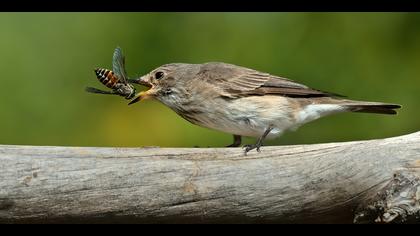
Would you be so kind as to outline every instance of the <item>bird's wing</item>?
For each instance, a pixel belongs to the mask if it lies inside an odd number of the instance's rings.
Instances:
[[[222,96],[234,98],[239,97],[257,95],[264,95],[268,94],[275,95],[279,95],[291,97],[321,97],[338,96],[340,95],[325,92],[307,87],[306,85],[300,84],[291,80],[250,69],[229,64],[221,63],[209,63],[203,65],[200,70],[201,76],[205,81],[214,86],[215,86],[218,91],[221,91]]]

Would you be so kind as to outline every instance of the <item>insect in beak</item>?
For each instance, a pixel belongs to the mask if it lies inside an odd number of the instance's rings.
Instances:
[[[142,85],[150,89],[146,91],[143,91],[137,94],[134,99],[133,99],[127,104],[130,105],[140,101],[144,99],[146,99],[153,95],[153,91],[154,92],[152,84],[146,80],[146,76],[143,76],[136,79],[130,79],[128,82]]]

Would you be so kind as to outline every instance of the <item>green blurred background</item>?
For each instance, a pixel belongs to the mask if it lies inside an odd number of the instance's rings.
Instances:
[[[219,61],[240,65],[290,78],[318,89],[344,94],[353,99],[389,102],[402,104],[403,108],[397,116],[355,113],[330,116],[305,125],[295,132],[289,132],[280,138],[267,142],[267,145],[312,143],[381,138],[409,133],[420,130],[418,103],[420,99],[420,13],[415,13],[0,13],[1,86],[0,103],[1,108],[0,125],[0,144],[84,146],[164,146],[168,147],[219,146],[230,144],[232,139],[231,135],[192,125],[158,102],[149,100],[127,107],[127,101],[117,96],[90,94],[84,91],[85,86],[104,88],[96,79],[93,71],[95,67],[111,68],[113,50],[117,45],[121,46],[126,56],[127,71],[130,77],[142,75],[163,64],[175,62],[196,63]],[[255,142],[249,138],[246,143]]]

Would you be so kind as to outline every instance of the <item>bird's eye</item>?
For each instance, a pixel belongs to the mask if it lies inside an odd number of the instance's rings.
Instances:
[[[157,80],[161,79],[164,75],[164,73],[160,71],[159,71],[155,73],[155,77]]]

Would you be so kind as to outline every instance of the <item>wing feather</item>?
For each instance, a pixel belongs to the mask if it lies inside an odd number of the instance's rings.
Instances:
[[[243,67],[230,64],[213,62],[215,63],[207,63],[202,65],[199,72],[200,78],[204,78],[205,81],[214,86],[218,91],[222,91],[220,95],[233,98],[238,97],[257,95],[265,95],[267,94],[294,97],[319,97],[342,96],[340,95],[326,92],[310,88],[306,85],[300,84],[289,79],[276,76]]]

